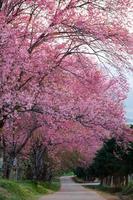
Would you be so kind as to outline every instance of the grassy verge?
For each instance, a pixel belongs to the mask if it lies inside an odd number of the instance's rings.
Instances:
[[[50,183],[46,182],[41,182],[37,183],[37,184],[31,181],[16,181],[6,180],[0,179],[0,200],[33,200],[39,198],[41,195],[51,193],[59,190],[60,186],[59,180],[54,180],[54,181]]]
[[[129,185],[125,187],[121,188],[119,188],[104,186],[99,185],[97,186],[85,186],[86,188],[93,189],[97,191],[101,191],[105,193],[109,193],[109,194],[118,196],[121,200],[133,200],[133,183],[129,183]]]
[[[129,185],[124,188],[123,189],[120,196],[122,200],[133,200],[133,182],[130,182]]]
[[[85,186],[86,188],[93,189],[97,191],[103,192],[106,193],[113,195],[117,197],[119,197],[119,199],[124,200],[133,200],[133,184],[129,184],[128,186],[123,188],[119,188],[104,186],[99,185],[97,186]]]
[[[88,186],[84,186],[87,188],[97,190],[108,193],[113,194],[115,194],[120,192],[123,190],[120,188],[111,187],[99,185],[93,186],[95,185],[90,185]]]
[[[63,176],[74,176],[74,173],[70,171],[71,172],[66,172],[61,175]]]
[[[105,193],[105,199],[109,199],[113,200],[116,196],[116,200],[118,196],[120,200],[133,200],[133,182],[130,182],[128,186],[121,188],[112,187],[100,185],[86,185],[83,187],[90,189],[92,189],[98,192],[104,196]],[[76,177],[73,177],[73,180],[78,183],[86,183],[83,180]],[[111,198],[106,198],[106,194],[108,194],[112,196],[112,198],[110,197]]]

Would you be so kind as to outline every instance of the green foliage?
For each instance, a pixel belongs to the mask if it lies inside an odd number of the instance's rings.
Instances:
[[[54,182],[44,182],[40,184],[44,187],[42,188],[48,188],[46,189],[50,190],[54,192],[58,191],[60,187],[60,183],[58,179],[54,180],[52,181]]]
[[[133,182],[131,182],[127,185],[129,186],[124,187],[122,193],[124,195],[128,195],[133,194]]]
[[[84,186],[87,188],[92,189],[97,191],[101,191],[103,192],[112,194],[117,196],[118,195],[120,199],[125,200],[132,200],[133,198],[133,182],[130,182],[128,185],[128,186],[121,188],[112,187],[108,186],[98,185],[94,185]]]
[[[114,193],[119,192],[123,189],[114,187],[99,185],[91,185],[89,186],[84,186],[87,188],[96,190],[105,192],[113,194]]]
[[[85,168],[78,166],[80,167],[77,167],[74,171],[74,172],[77,176],[78,177],[83,179],[84,181],[86,176],[87,176],[87,172]]]
[[[93,165],[90,167],[93,168],[95,172],[95,176],[100,177],[98,178],[109,176],[107,175],[111,175],[115,173],[120,169],[121,161],[116,156],[116,150],[118,155],[118,151],[120,151],[120,149],[116,142],[114,138],[111,139],[106,142],[105,142],[101,150],[97,153],[95,158],[94,161]]]
[[[40,195],[50,193],[59,190],[60,187],[59,180],[57,180],[53,182],[50,183],[46,182],[41,182],[23,181],[16,181],[6,180],[0,179],[0,200],[24,200],[33,199],[38,196]]]
[[[97,177],[101,180],[101,183],[103,183],[103,180],[105,184],[110,185],[112,181],[110,180],[113,180],[113,185],[116,185],[118,188],[122,186],[127,184],[127,177],[128,175],[133,173],[133,144],[131,141],[129,144],[125,144],[128,146],[125,149],[125,145],[122,140],[118,142],[113,138],[104,143],[103,147],[97,152],[95,159],[94,159],[92,164],[88,168],[78,167],[76,168],[75,173],[78,177],[83,179],[86,180],[94,180],[96,176]]]
[[[17,184],[16,182],[4,180],[1,180],[0,183],[0,187],[4,188],[9,194],[14,194],[14,197],[9,198],[11,197],[7,198],[12,200],[12,198],[15,200],[16,197],[16,200],[18,196],[20,200],[24,200],[30,197],[32,197],[32,195],[31,191],[29,191],[25,186],[24,188],[21,184]]]
[[[131,123],[130,128],[133,129],[133,124],[132,125]]]
[[[69,172],[65,172],[61,175],[66,176],[74,176],[74,173],[71,171],[67,171]]]

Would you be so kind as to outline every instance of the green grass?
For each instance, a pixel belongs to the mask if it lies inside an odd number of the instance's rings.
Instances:
[[[133,200],[133,182],[131,182],[127,185],[129,186],[124,187],[121,194],[122,194],[123,197],[125,197],[126,200]],[[125,198],[123,198],[123,199],[124,199]]]
[[[120,193],[122,195],[133,195],[133,182],[131,182],[128,184],[129,185],[122,188],[105,186],[100,185],[92,186],[84,186],[88,188],[97,190],[110,193]]]
[[[127,187],[121,188],[117,188],[105,186],[100,186],[102,185],[96,186],[85,186],[86,188],[93,189],[97,191],[101,191],[106,193],[114,195],[118,197],[119,197],[120,200],[133,200],[133,185],[131,182]]]
[[[61,175],[66,176],[74,176],[74,173],[70,171],[71,172],[65,172]]]
[[[59,190],[60,186],[59,180],[54,181],[50,183],[46,182],[41,182],[35,183],[31,181],[15,181],[0,179],[0,200],[30,200],[37,199],[37,197],[42,196],[40,195],[51,193]]]
[[[133,182],[131,182],[127,185],[129,186],[125,186],[127,187],[123,188],[122,193],[124,195],[128,195],[132,194],[133,196]]]
[[[84,186],[87,188],[96,190],[101,191],[112,194],[117,193],[122,191],[122,188],[111,187],[107,186],[97,185],[93,186],[95,185],[92,185],[88,186]]]
[[[112,194],[117,195],[119,196],[121,200],[133,200],[133,182],[132,182],[128,184],[128,186],[122,188],[118,188],[106,186],[99,185],[97,186],[85,186],[86,188],[93,189],[97,191],[101,191],[103,192]]]

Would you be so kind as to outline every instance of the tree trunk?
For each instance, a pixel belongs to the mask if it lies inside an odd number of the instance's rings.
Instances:
[[[104,178],[100,178],[100,185],[103,185]]]
[[[10,178],[11,171],[13,167],[13,162],[15,158],[16,157],[14,157],[10,155],[5,152],[3,154],[3,168],[2,166],[3,170],[2,168],[3,174],[2,172],[2,177],[8,179]]]
[[[128,175],[126,175],[125,178],[125,186],[129,185],[128,184]]]

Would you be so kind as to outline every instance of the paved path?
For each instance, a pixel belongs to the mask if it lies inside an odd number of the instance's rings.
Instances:
[[[85,189],[84,187],[77,183],[74,183],[71,178],[72,177],[62,177],[61,180],[61,189],[60,191],[53,194],[48,195],[41,198],[40,200],[106,200],[103,197],[99,196],[96,192],[89,190]]]

